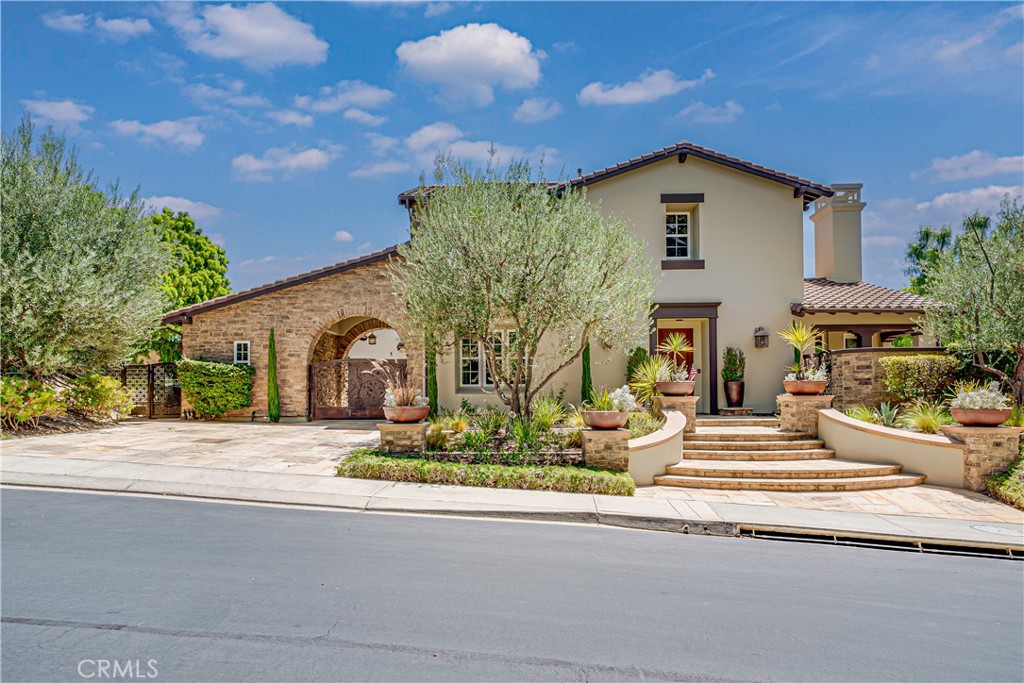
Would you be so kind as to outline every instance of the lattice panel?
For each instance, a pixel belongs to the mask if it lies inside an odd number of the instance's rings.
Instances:
[[[148,403],[148,370],[146,366],[142,365],[133,365],[125,367],[125,384],[130,393],[133,403],[137,406],[145,407]]]

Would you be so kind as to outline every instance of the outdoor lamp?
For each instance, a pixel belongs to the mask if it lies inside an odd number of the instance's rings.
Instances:
[[[754,332],[754,344],[755,348],[767,348],[769,345],[769,334],[763,326],[758,326]]]
[[[374,345],[377,343],[377,339],[374,333],[371,332],[367,337],[367,341],[369,345]]]

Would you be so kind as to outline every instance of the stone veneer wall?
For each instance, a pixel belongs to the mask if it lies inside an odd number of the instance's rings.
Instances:
[[[865,404],[871,406],[877,406],[885,399],[884,376],[880,360],[895,355],[914,355],[941,354],[944,350],[940,348],[883,348],[840,349],[831,352],[832,367],[830,392],[835,398],[833,407],[842,412],[854,404]]]
[[[182,343],[184,355],[194,359],[232,361],[233,341],[249,341],[251,345],[250,357],[255,370],[252,407],[230,413],[229,417],[249,416],[254,409],[258,416],[266,415],[267,387],[267,345],[270,326],[275,327],[282,415],[286,417],[302,417],[308,414],[308,365],[313,360],[317,342],[325,330],[338,321],[351,316],[367,316],[378,319],[396,330],[404,343],[411,380],[421,386],[423,382],[423,348],[421,335],[411,329],[404,316],[404,306],[395,295],[384,262],[371,264],[272,292],[195,315],[192,323],[183,325]]]

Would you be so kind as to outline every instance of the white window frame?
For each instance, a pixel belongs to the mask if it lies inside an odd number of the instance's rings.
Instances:
[[[458,346],[457,368],[460,389],[484,389],[493,387],[494,383],[487,366],[485,353],[481,344],[468,339],[460,339]],[[477,381],[473,383],[464,383],[463,366],[463,346],[465,342],[476,346],[477,352],[476,357],[465,359],[471,362],[475,361],[478,365]],[[495,333],[501,338],[497,345],[495,361],[499,364],[503,362],[504,351],[515,337],[517,330],[500,330]]]
[[[233,341],[233,364],[251,364],[251,342],[247,341]],[[240,359],[239,354],[240,349],[244,349],[244,359]]]
[[[662,228],[664,232],[664,249],[665,259],[670,260],[690,260],[694,258],[695,250],[694,211],[666,211]],[[669,253],[667,226],[667,216],[687,216],[686,226],[687,230],[685,237],[687,241],[686,256],[670,256]]]

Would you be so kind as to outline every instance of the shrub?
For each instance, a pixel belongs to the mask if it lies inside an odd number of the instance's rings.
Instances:
[[[630,414],[627,423],[627,427],[630,431],[630,438],[640,438],[661,429],[665,422],[663,419],[656,418],[648,413],[642,412],[635,412]]]
[[[864,404],[857,404],[852,406],[845,411],[846,415],[854,419],[874,424],[880,423],[876,410],[872,407]]]
[[[239,364],[193,360],[184,358],[177,363],[179,383],[184,397],[200,417],[207,418],[250,406],[254,371],[253,365]]]
[[[337,466],[337,476],[380,480],[535,490],[543,490],[612,495],[633,495],[636,485],[626,472],[613,472],[580,467],[548,466],[514,466],[441,462],[417,458],[388,457],[372,449],[359,449]]]
[[[489,434],[494,435],[505,429],[507,427],[510,416],[508,412],[497,408],[488,407],[477,414],[474,418],[474,422],[479,429]]]
[[[582,401],[589,401],[593,390],[593,386],[591,362],[591,350],[590,343],[587,342],[583,350],[581,358],[581,397]],[[536,406],[532,409],[536,412]]]
[[[630,374],[629,385],[640,403],[646,403],[658,394],[656,386],[656,382],[669,380],[671,375],[671,363],[661,355],[655,355],[638,363]]]
[[[549,430],[554,426],[562,422],[567,416],[564,404],[559,399],[553,396],[546,396],[535,399],[532,404],[532,413],[533,423],[541,430]]]
[[[1021,449],[1022,457],[1019,457],[1012,462],[1005,473],[997,474],[989,478],[986,483],[987,489],[993,497],[1024,511],[1024,444]]]
[[[426,433],[426,448],[431,451],[447,449],[448,441],[448,436],[441,424],[437,422],[432,422]]]
[[[467,430],[471,426],[470,415],[461,408],[459,409],[442,415],[440,419],[440,423],[446,429],[457,433],[461,433]]]
[[[900,402],[922,399],[933,401],[940,399],[956,379],[962,363],[956,358],[948,355],[908,355],[890,357],[881,359],[880,364],[883,370],[884,385],[887,392]]]
[[[128,389],[122,385],[120,381],[111,377],[94,374],[90,374],[73,381],[69,394],[68,406],[73,412],[92,417],[120,418],[130,414],[134,406]]]
[[[271,422],[276,423],[280,421],[281,414],[279,389],[277,371],[277,358],[275,336],[273,327],[272,326],[269,333],[268,346],[268,377],[267,381],[268,391],[268,417]]]
[[[1009,419],[1005,422],[1003,426],[1018,427],[1024,427],[1024,406],[1015,406]]]
[[[582,448],[583,440],[581,429],[577,428],[566,433],[564,443],[567,448],[577,449]]]
[[[491,435],[482,431],[466,431],[461,434],[460,443],[455,444],[455,448],[467,451],[480,451],[491,450],[493,447],[491,441]]]
[[[586,424],[580,409],[574,406],[572,406],[565,420],[566,426],[573,428],[580,429],[585,428]]]
[[[650,356],[649,352],[643,347],[635,347],[630,353],[627,361],[626,372],[627,383],[631,381],[639,365],[647,360]],[[583,401],[588,400],[589,397],[584,396]]]
[[[534,451],[538,451],[541,446],[540,434],[541,430],[535,422],[525,418],[520,417],[516,417],[511,423],[508,429],[508,434],[516,443],[519,450]]]
[[[47,388],[37,381],[13,377],[3,377],[0,381],[0,422],[9,429],[15,429],[23,427],[36,428],[41,417],[56,417],[66,412],[66,407],[54,391]]]
[[[736,347],[729,346],[723,351],[723,363],[721,373],[722,378],[724,382],[737,381],[743,381],[745,373],[745,356],[742,350]]]
[[[904,408],[904,413],[899,419],[899,424],[905,428],[924,433],[932,434],[940,432],[940,426],[952,424],[952,419],[946,407],[943,403],[930,402],[924,399],[919,399]]]

